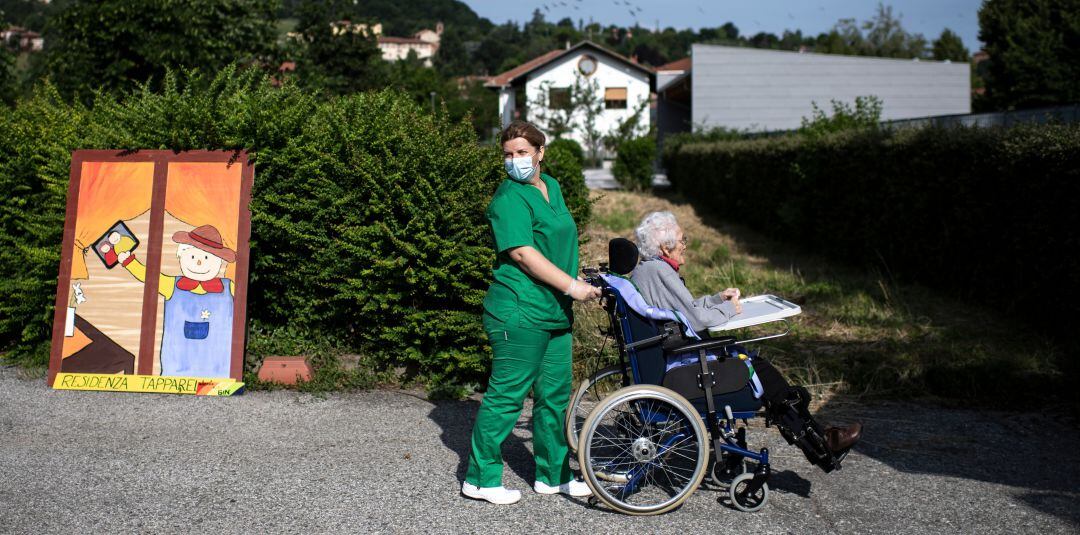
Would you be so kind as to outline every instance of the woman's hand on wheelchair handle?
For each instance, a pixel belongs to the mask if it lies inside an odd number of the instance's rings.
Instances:
[[[601,289],[583,280],[579,277],[573,284],[568,293],[574,300],[581,301],[601,297]]]

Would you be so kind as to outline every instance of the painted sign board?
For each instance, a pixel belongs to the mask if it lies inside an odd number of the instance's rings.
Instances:
[[[246,303],[249,262],[250,211],[249,207],[254,171],[246,153],[219,151],[142,151],[130,152],[83,150],[73,152],[57,293],[48,381],[56,388],[106,389],[109,384],[123,391],[160,391],[171,388],[179,393],[198,393],[200,384],[220,384],[225,392],[242,379],[246,321]],[[104,380],[117,375],[126,379]],[[151,381],[167,377],[174,381]]]

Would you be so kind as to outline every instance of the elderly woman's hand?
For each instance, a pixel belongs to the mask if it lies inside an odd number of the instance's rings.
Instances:
[[[720,293],[721,298],[726,301],[731,301],[735,308],[736,314],[742,314],[742,307],[739,301],[741,294],[740,290],[736,288],[727,288]]]

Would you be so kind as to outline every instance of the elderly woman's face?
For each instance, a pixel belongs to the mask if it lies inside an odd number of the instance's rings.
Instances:
[[[676,227],[676,240],[673,248],[670,249],[665,246],[661,246],[661,250],[664,255],[681,266],[685,263],[686,239],[683,231],[680,227]]]

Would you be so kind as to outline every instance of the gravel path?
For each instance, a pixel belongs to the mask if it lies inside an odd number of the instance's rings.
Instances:
[[[767,508],[757,514],[740,513],[717,503],[717,490],[700,488],[683,508],[659,517],[629,517],[567,498],[526,493],[518,505],[501,507],[464,499],[458,492],[476,401],[432,403],[411,392],[383,391],[315,396],[290,392],[253,393],[228,399],[160,395],[57,391],[46,388],[42,379],[23,379],[12,369],[0,369],[0,533],[252,532],[261,533],[381,532],[394,533],[725,533],[1075,533],[1080,527],[1080,431],[1043,415],[942,409],[922,405],[834,403],[820,410],[825,421],[863,420],[867,436],[838,473],[827,475],[808,465],[794,449],[781,443],[774,430],[753,429],[750,444],[767,444],[774,453],[773,496]],[[528,490],[532,477],[527,411],[505,446],[507,486]]]

